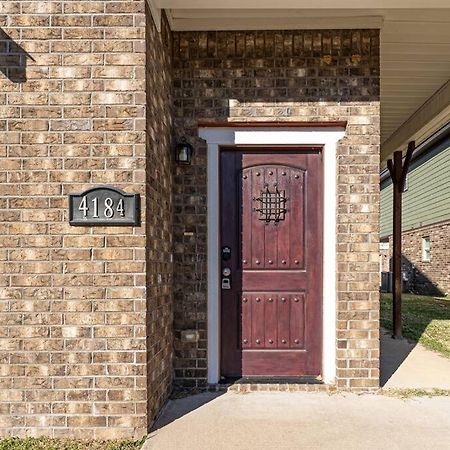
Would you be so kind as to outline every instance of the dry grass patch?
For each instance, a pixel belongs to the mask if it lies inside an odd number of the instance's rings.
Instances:
[[[450,390],[433,388],[434,389],[416,389],[412,388],[408,389],[394,389],[384,388],[379,392],[383,395],[399,398],[405,399],[417,397],[431,397],[450,396]]]
[[[61,439],[53,439],[45,437],[37,438],[12,438],[0,439],[0,450],[139,450],[142,446],[146,438],[138,441],[111,441],[89,440]]]

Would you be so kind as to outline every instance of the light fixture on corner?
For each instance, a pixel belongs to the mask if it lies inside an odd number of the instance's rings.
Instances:
[[[177,164],[183,165],[187,165],[191,164],[191,161],[194,149],[193,148],[187,141],[185,137],[183,137],[180,142],[176,145],[175,150],[175,160]]]

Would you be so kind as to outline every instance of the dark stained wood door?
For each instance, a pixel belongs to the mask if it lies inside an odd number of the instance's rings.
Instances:
[[[322,165],[320,148],[279,148],[222,148],[220,157],[221,215],[221,287],[221,375],[225,377],[248,376],[290,376],[317,375],[321,374],[322,333]]]

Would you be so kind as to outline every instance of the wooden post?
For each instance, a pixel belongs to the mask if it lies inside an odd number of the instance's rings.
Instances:
[[[393,183],[393,337],[397,339],[402,339],[402,318],[401,314],[402,298],[402,272],[401,267],[402,245],[402,196],[409,166],[415,147],[414,140],[408,144],[408,148],[404,163],[402,160],[402,151],[398,151],[394,152],[394,160],[388,160],[387,164]]]
[[[401,245],[402,219],[402,192],[400,180],[402,169],[402,152],[397,150],[394,154],[394,166],[393,166],[395,181],[393,184],[393,336],[398,339],[402,338],[401,300],[402,292],[401,261],[402,246]]]

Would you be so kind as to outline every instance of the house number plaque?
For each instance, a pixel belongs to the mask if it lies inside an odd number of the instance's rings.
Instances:
[[[139,225],[139,194],[129,194],[119,189],[108,186],[100,186],[85,191],[79,194],[69,194],[69,223],[72,225],[84,225],[88,226],[99,225],[103,226],[114,225]]]

